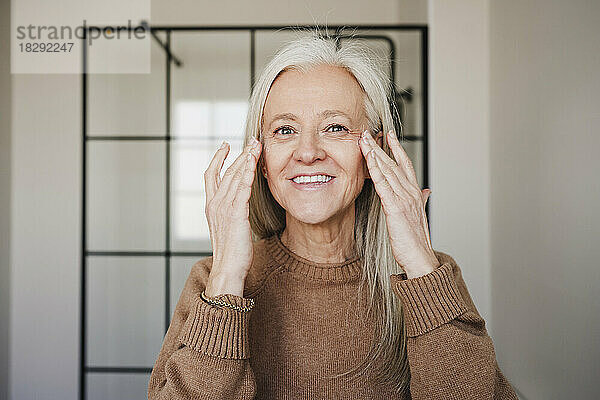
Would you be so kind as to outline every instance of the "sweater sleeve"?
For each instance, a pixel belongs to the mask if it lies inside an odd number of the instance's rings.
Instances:
[[[148,400],[160,400],[207,399],[216,400],[247,400],[254,399],[256,392],[256,382],[249,361],[248,321],[253,310],[242,312],[209,304],[203,300],[200,295],[205,286],[212,261],[212,256],[199,261],[193,266],[177,304],[148,383]],[[231,294],[223,294],[217,297],[239,306],[249,306],[249,299]]]
[[[452,257],[444,253],[435,251],[437,257],[441,265],[426,275],[409,279],[403,274],[391,275],[391,283],[394,291],[402,301],[407,338],[407,355],[411,374],[410,389],[412,400],[423,399],[434,400],[439,399],[518,400],[516,393],[501,371],[497,363],[493,343],[486,329],[484,321],[473,303],[462,276],[461,270]]]

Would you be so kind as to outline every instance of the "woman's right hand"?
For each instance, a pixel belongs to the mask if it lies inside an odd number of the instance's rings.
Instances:
[[[206,195],[206,202],[205,211],[208,223],[213,252],[212,268],[206,285],[205,294],[209,297],[229,293],[242,297],[245,279],[252,264],[253,256],[253,245],[249,220],[249,200],[257,162],[260,155],[262,144],[253,138],[250,143],[237,158],[227,170],[221,180],[220,171],[229,152],[229,144],[224,142],[224,146],[217,150],[204,174]]]

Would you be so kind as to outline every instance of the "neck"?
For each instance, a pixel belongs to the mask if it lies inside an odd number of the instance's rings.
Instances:
[[[346,261],[356,255],[354,235],[354,206],[348,208],[348,211],[340,215],[333,216],[328,220],[318,224],[309,224],[298,220],[286,213],[286,226],[281,235],[281,242],[292,251],[302,257],[317,263],[337,263]]]

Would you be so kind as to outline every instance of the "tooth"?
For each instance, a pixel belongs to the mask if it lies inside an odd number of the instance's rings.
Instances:
[[[293,181],[297,183],[313,183],[317,182],[321,183],[325,183],[331,180],[333,178],[325,175],[316,175],[314,176],[299,176],[295,178],[293,178]]]

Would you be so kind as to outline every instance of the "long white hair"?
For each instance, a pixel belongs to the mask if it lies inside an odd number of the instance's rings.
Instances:
[[[375,381],[381,383],[391,383],[400,393],[408,388],[410,375],[406,351],[405,325],[402,307],[391,287],[390,275],[402,273],[393,256],[381,203],[371,180],[367,179],[355,202],[355,217],[354,236],[357,250],[363,258],[363,276],[359,285],[359,292],[368,289],[368,311],[376,322],[373,333],[373,341],[369,352],[361,364],[335,377],[365,373]],[[276,53],[257,78],[251,93],[245,131],[245,145],[254,137],[264,144],[262,132],[263,126],[263,111],[269,89],[275,80],[283,71],[292,70],[306,71],[317,65],[339,66],[349,71],[356,79],[364,92],[364,105],[370,132],[386,132],[392,129],[402,135],[402,128],[395,101],[394,86],[384,69],[386,60],[351,35],[338,42],[335,36],[317,30],[310,32],[297,31],[299,37],[289,42]],[[282,232],[285,227],[285,211],[272,196],[265,177],[260,173],[265,163],[262,153],[258,163],[249,204],[249,216],[254,241]],[[393,158],[384,134],[383,150]]]

